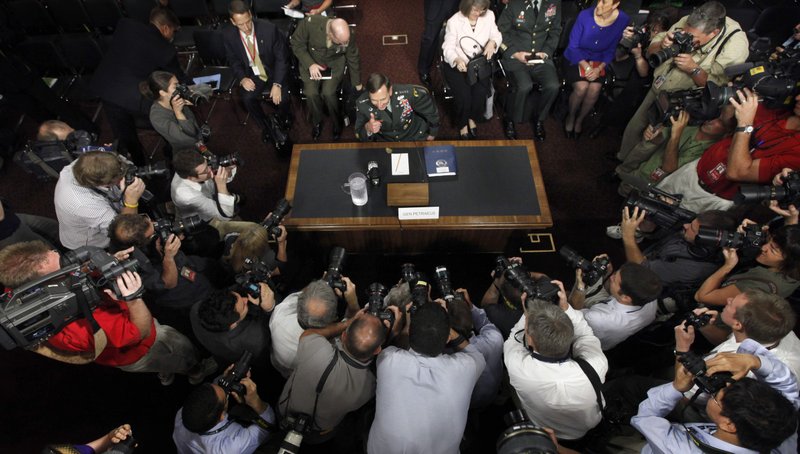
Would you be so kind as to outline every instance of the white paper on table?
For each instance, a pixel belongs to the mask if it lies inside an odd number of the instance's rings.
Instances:
[[[391,157],[392,175],[409,175],[409,157],[408,153],[393,153]]]

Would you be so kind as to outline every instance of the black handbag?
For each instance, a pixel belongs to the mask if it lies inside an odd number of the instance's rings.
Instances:
[[[480,81],[488,79],[493,74],[493,60],[489,60],[483,55],[484,47],[479,45],[479,44],[473,37],[463,37],[460,39],[468,38],[472,40],[477,44],[472,47],[480,49],[467,63],[467,80],[470,85],[473,85]],[[464,52],[467,56],[469,53],[465,51],[459,40],[459,44]]]

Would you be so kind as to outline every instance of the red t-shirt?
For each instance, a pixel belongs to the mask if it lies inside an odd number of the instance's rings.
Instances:
[[[751,156],[754,160],[759,159],[758,181],[753,183],[768,184],[776,174],[784,168],[800,169],[800,131],[786,130],[786,120],[789,116],[786,111],[768,109],[759,104],[754,121],[755,130],[751,138]],[[732,200],[738,191],[741,183],[728,180],[726,174],[728,155],[733,138],[729,136],[710,146],[701,157],[697,165],[698,179],[713,193],[722,198]]]
[[[130,319],[127,303],[120,301],[118,302],[104,302],[93,311],[93,316],[100,327],[104,330],[108,340],[107,346],[94,362],[98,364],[112,366],[123,366],[133,364],[146,354],[155,341],[156,333],[155,323],[151,321],[150,334],[146,339],[140,339],[141,335],[140,331]],[[85,319],[79,319],[69,324],[63,329],[48,340],[49,344],[58,349],[75,352],[94,352],[94,340],[89,322]]]

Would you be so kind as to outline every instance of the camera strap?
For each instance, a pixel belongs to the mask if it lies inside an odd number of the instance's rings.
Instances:
[[[224,210],[223,210],[219,201],[218,194],[219,194],[215,182],[214,184],[214,190],[213,199],[216,205],[218,213],[220,214],[222,218],[227,219],[232,219],[236,217],[239,213],[238,200],[238,196],[234,195],[235,199],[233,213],[230,215],[225,214]]]
[[[92,315],[92,311],[85,295],[82,291],[78,291],[73,293],[75,294],[78,306],[91,328],[93,336],[94,352],[94,358],[96,359],[104,350],[107,344],[108,340],[106,335]]]
[[[696,429],[687,426],[682,424],[684,429],[686,433],[694,444],[696,446],[702,451],[707,454],[732,454],[728,451],[726,451],[709,445],[700,440],[696,435]]]
[[[604,408],[601,387],[602,386],[600,378],[592,366],[584,359],[576,356],[572,358],[580,367],[589,380],[596,394],[597,404],[602,415],[604,412]]]
[[[316,386],[315,391],[316,395],[313,410],[310,419],[310,425],[316,429],[314,430],[322,430],[316,423],[316,416],[319,397],[332,370],[339,358],[339,349],[334,345],[333,347],[334,351],[334,355],[321,376]],[[293,385],[289,390],[286,400],[285,398],[286,406],[284,413],[283,411],[284,416],[288,416],[288,405],[291,398],[291,394],[293,390]]]

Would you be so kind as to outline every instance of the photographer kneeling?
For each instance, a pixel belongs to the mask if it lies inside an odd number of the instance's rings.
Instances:
[[[230,192],[227,186],[233,179],[236,173],[236,165],[212,167],[203,155],[192,149],[184,149],[176,152],[173,158],[173,166],[175,173],[171,185],[171,195],[178,217],[198,216],[219,232],[221,241],[228,232],[239,232],[258,225],[252,222],[236,221],[238,196]]]
[[[150,122],[155,130],[168,142],[172,150],[178,150],[188,148],[194,148],[198,142],[203,141],[200,128],[192,111],[187,107],[194,105],[181,96],[180,92],[176,90],[179,83],[177,78],[171,73],[164,71],[152,72],[146,81],[140,84],[140,90],[144,96],[154,101],[151,106],[149,116]]]

